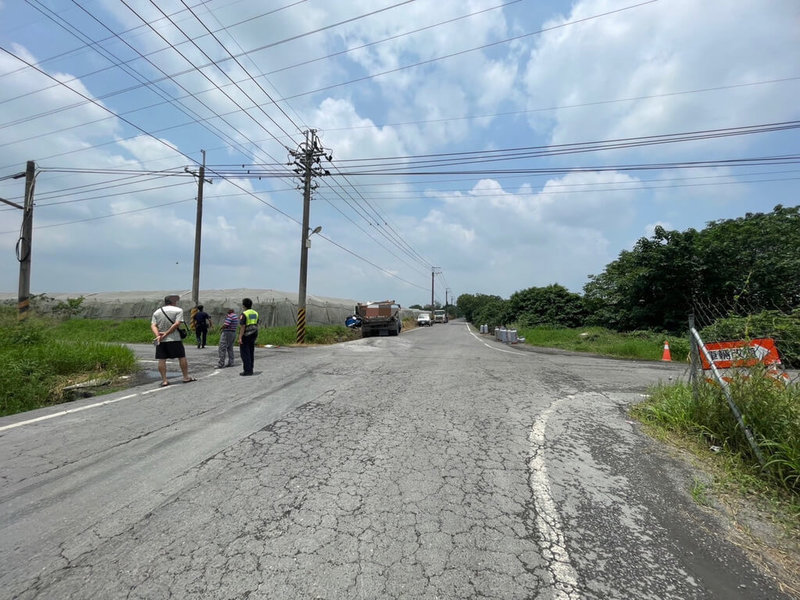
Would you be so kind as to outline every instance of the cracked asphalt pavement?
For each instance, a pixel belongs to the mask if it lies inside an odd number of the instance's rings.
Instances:
[[[778,599],[786,597],[722,536],[713,515],[694,504],[688,492],[693,476],[626,417],[626,410],[654,383],[684,374],[679,363],[647,363],[511,347],[479,335],[460,321],[383,337],[324,347],[256,349],[256,377],[238,377],[238,369],[215,369],[216,349],[186,347],[195,383],[180,385],[179,371],[171,371],[172,385],[160,390],[156,381],[104,396],[0,419],[0,598],[132,598],[271,598],[347,599],[351,598],[644,599]],[[152,347],[135,347],[148,370]]]

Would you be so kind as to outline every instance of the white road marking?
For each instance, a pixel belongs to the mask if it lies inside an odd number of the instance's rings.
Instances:
[[[550,486],[544,454],[545,435],[547,423],[558,402],[557,400],[541,413],[533,425],[529,435],[530,451],[529,469],[530,473],[529,484],[536,507],[536,527],[539,533],[539,543],[542,555],[548,562],[548,568],[553,578],[553,600],[581,600],[578,592],[577,575],[568,553],[560,519]],[[498,348],[486,342],[475,334],[467,324],[467,331],[477,340],[487,347],[498,352],[520,355],[521,351],[515,351]]]
[[[520,352],[498,348],[494,346],[489,344],[476,335],[470,328],[468,324],[466,326],[468,333],[481,343],[488,348],[498,352],[505,353],[520,355]]]
[[[138,393],[126,395],[119,398],[111,399],[95,403],[80,407],[64,410],[39,417],[3,426],[0,427],[0,432],[35,423],[83,411],[116,403],[121,401],[164,391],[173,385],[155,388],[143,391]],[[209,375],[199,378],[202,379],[218,374],[218,369]]]
[[[554,599],[561,600],[580,600],[577,583],[577,574],[573,566],[567,549],[562,527],[549,482],[544,454],[545,434],[548,419],[554,411],[558,400],[543,411],[535,422],[529,435],[531,457],[529,462],[530,478],[530,486],[536,505],[536,526],[539,532],[539,543],[543,557],[549,562],[548,567],[553,577]]]
[[[0,427],[0,432],[22,426],[50,419],[57,417],[64,416],[97,407],[109,405],[124,400],[136,397],[141,394],[133,394],[84,406],[70,409],[31,419],[15,423]]]

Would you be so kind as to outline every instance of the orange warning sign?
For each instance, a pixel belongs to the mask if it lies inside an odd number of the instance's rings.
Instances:
[[[778,379],[786,379],[787,375],[783,371],[778,351],[773,338],[762,338],[745,341],[737,341],[715,342],[706,343],[705,346],[716,368],[721,371],[751,367],[759,363],[767,365],[767,374]],[[700,356],[704,370],[710,370],[711,366],[702,352]],[[730,381],[729,377],[723,375],[723,380]]]
[[[705,344],[711,358],[717,368],[722,369],[741,367],[751,367],[758,363],[762,363],[766,365],[780,365],[781,363],[778,352],[773,339],[768,338],[744,341],[709,342]],[[703,369],[707,370],[711,368],[705,356],[701,354],[701,359],[703,363]]]

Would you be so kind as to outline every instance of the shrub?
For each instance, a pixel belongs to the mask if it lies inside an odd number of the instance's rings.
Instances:
[[[700,333],[703,341],[729,341],[749,339],[768,338],[775,339],[782,358],[790,364],[800,365],[800,309],[788,314],[771,310],[743,317],[735,316],[717,320],[713,325],[703,328]]]

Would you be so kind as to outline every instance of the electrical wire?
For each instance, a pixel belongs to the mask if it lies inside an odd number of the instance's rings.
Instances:
[[[269,71],[265,74],[271,75],[314,63],[333,58],[377,45],[445,25],[449,24],[501,8],[520,2],[521,0],[511,0],[507,2],[480,10],[475,11],[453,18],[384,38],[319,57]]]
[[[284,97],[283,100],[290,100],[341,87],[373,79],[409,69],[434,63],[481,50],[483,50],[527,38],[536,35],[575,25],[657,2],[660,0],[645,0],[644,2],[605,12],[531,32],[512,37],[433,58],[416,62],[380,72],[370,74],[354,79],[329,85],[319,88]]]

